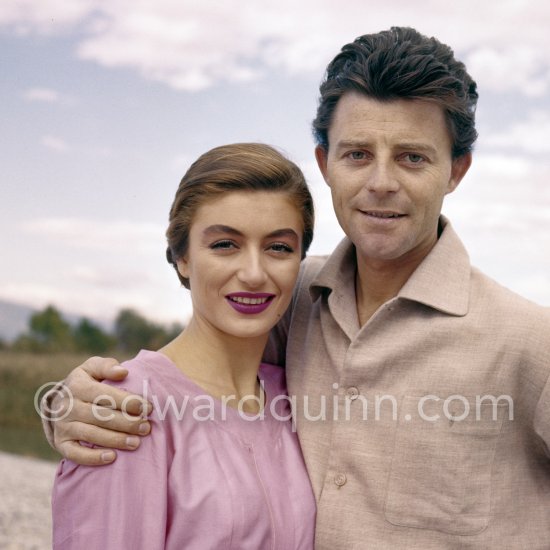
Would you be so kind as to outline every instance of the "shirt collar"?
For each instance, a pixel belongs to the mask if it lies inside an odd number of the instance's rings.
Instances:
[[[415,301],[448,314],[459,316],[466,315],[468,309],[470,276],[471,268],[468,254],[459,238],[446,218],[441,215],[440,220],[442,232],[435,246],[412,274],[398,293],[398,298]],[[323,290],[333,291],[339,289],[344,293],[355,289],[356,257],[354,244],[346,237],[338,245],[310,285],[310,294],[312,301],[317,300]]]

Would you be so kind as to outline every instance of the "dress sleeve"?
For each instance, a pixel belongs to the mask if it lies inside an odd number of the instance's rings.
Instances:
[[[170,458],[167,450],[166,423],[158,421],[153,414],[150,418],[152,429],[150,436],[142,438],[139,449],[135,451],[118,451],[117,459],[113,464],[104,466],[82,466],[67,460],[61,461],[56,474],[52,497],[53,531],[53,549],[58,550],[111,550],[125,548],[152,550],[164,548],[167,527],[168,491],[167,482]],[[128,388],[131,392],[137,389]]]

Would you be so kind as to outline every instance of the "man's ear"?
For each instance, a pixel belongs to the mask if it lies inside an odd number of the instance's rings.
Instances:
[[[315,157],[319,168],[326,183],[326,184],[330,186],[327,170],[328,150],[318,144],[315,149]]]
[[[178,271],[179,274],[184,278],[188,279],[189,277],[189,268],[188,261],[184,258],[179,258],[176,263]]]
[[[467,153],[452,160],[451,175],[448,184],[446,194],[450,193],[454,191],[457,187],[469,169],[471,165],[472,161],[472,153]]]

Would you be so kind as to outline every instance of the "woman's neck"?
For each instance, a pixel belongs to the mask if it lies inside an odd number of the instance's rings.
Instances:
[[[269,334],[248,338],[240,338],[222,333],[213,327],[193,318],[181,334],[159,351],[170,359],[188,377],[214,397],[225,400],[229,406],[236,406],[243,397],[249,396],[262,397],[258,377],[258,370],[267,340]],[[244,405],[243,409],[248,412],[256,412],[258,407],[253,405],[254,401],[250,400],[249,406]]]

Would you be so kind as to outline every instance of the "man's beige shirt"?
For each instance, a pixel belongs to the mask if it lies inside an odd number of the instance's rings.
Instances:
[[[305,261],[291,309],[268,346],[267,359],[283,364],[285,341],[288,388],[294,401],[298,433],[318,504],[316,543],[317,550],[352,549],[550,549],[550,383],[550,312],[512,293],[470,266],[467,253],[448,222],[442,217],[444,229],[437,244],[394,299],[383,305],[363,327],[359,327],[355,299],[355,257],[353,245],[346,238],[329,258],[311,258]]]

